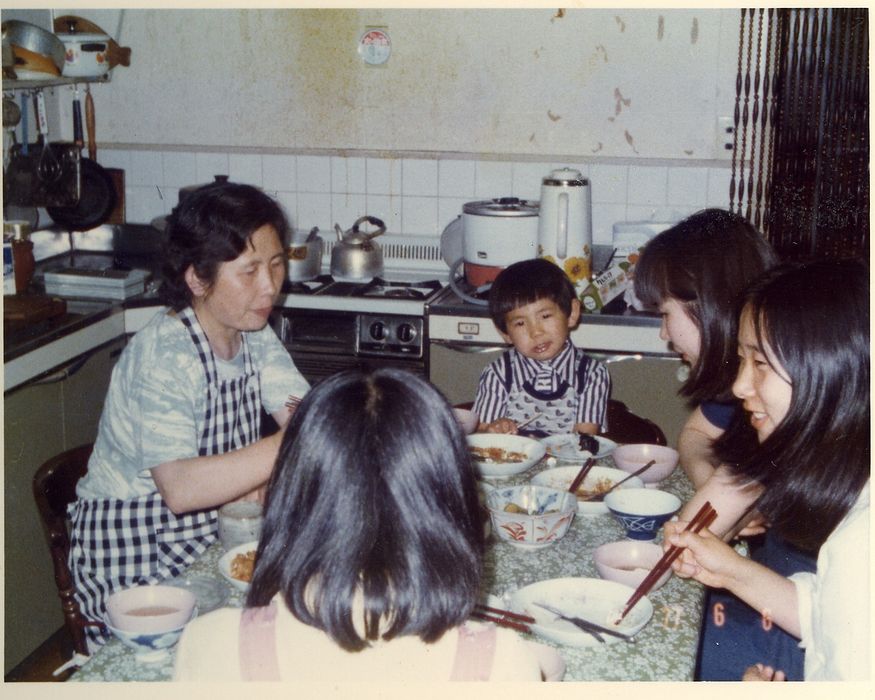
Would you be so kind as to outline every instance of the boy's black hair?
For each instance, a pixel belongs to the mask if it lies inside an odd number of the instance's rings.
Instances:
[[[572,303],[576,296],[574,286],[561,268],[547,260],[539,258],[517,262],[502,270],[494,282],[489,294],[489,312],[496,327],[503,333],[507,333],[506,314],[515,309],[543,299],[549,299],[556,303],[567,317],[571,315]]]

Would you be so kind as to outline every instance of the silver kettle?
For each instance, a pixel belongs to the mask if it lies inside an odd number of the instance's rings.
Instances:
[[[373,239],[385,232],[385,225],[382,220],[371,216],[363,216],[357,219],[349,231],[344,232],[338,224],[334,224],[338,239],[331,251],[330,273],[334,278],[350,280],[367,280],[383,275],[383,251]],[[376,231],[364,232],[359,230],[359,225],[367,223],[377,227]]]

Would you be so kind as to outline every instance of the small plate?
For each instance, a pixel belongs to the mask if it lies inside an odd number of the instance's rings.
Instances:
[[[580,466],[562,466],[544,470],[540,472],[532,478],[531,483],[542,485],[561,490],[567,490],[574,478],[580,470]],[[604,479],[610,481],[612,485],[629,476],[628,472],[596,464],[587,475],[582,486],[589,489],[593,489],[598,481]],[[610,513],[604,501],[588,501],[578,500],[578,513],[582,515],[599,515]],[[626,488],[641,488],[643,483],[639,477],[632,477],[616,490],[622,490]]]
[[[530,625],[532,631],[546,639],[561,644],[578,647],[588,647],[602,644],[598,640],[569,622],[560,619],[534,603],[544,603],[560,610],[564,613],[610,628],[629,636],[634,636],[648,623],[653,613],[653,605],[645,595],[640,599],[619,625],[612,624],[634,591],[631,587],[611,581],[593,578],[568,577],[541,581],[522,588],[511,595],[509,602],[510,609],[517,613],[529,615],[535,619],[535,623]],[[623,641],[611,635],[603,635],[606,645]]]
[[[248,591],[250,582],[242,581],[231,576],[231,563],[238,554],[244,554],[250,551],[258,550],[258,541],[251,542],[242,544],[229,550],[220,559],[218,563],[219,570],[222,575],[233,587],[242,592]]]
[[[165,581],[162,583],[190,590],[196,597],[198,610],[201,614],[206,613],[224,606],[230,597],[230,589],[225,582],[202,575],[196,575],[188,577],[182,577]]]
[[[578,449],[579,439],[579,434],[557,434],[539,440],[547,449],[547,454],[564,460],[581,462],[590,457],[602,458],[607,456],[617,447],[617,443],[600,436],[593,436],[599,445],[599,450],[594,456],[590,451]]]

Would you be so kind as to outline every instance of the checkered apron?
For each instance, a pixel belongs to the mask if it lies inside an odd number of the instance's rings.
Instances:
[[[165,504],[158,492],[131,499],[77,499],[70,507],[72,522],[70,562],[80,609],[89,620],[104,620],[105,598],[113,591],[137,585],[153,583],[176,576],[195,561],[217,538],[217,509],[212,509],[176,515]],[[199,445],[199,455],[204,456],[223,453],[243,447],[259,439],[261,395],[259,373],[254,369],[245,333],[243,339],[244,374],[233,380],[219,381],[215,359],[206,337],[192,310],[188,308],[179,313],[179,318],[189,331],[207,377],[207,402],[204,426]],[[94,641],[101,642],[95,627],[86,628]]]
[[[538,373],[533,380],[526,380],[519,389],[513,390],[512,369],[509,355],[504,355],[504,383],[508,392],[506,416],[517,422],[522,422],[539,411],[539,417],[526,426],[526,430],[536,430],[554,434],[573,432],[576,421],[576,409],[579,398],[575,388],[566,381],[558,377],[549,370],[545,369]],[[576,369],[579,387],[584,387],[583,378],[588,370],[590,360],[584,356]]]

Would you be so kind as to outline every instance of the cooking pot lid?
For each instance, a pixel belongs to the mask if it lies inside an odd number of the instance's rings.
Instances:
[[[494,199],[465,203],[462,210],[466,214],[485,216],[518,217],[539,216],[539,202],[519,199],[514,196]]]

